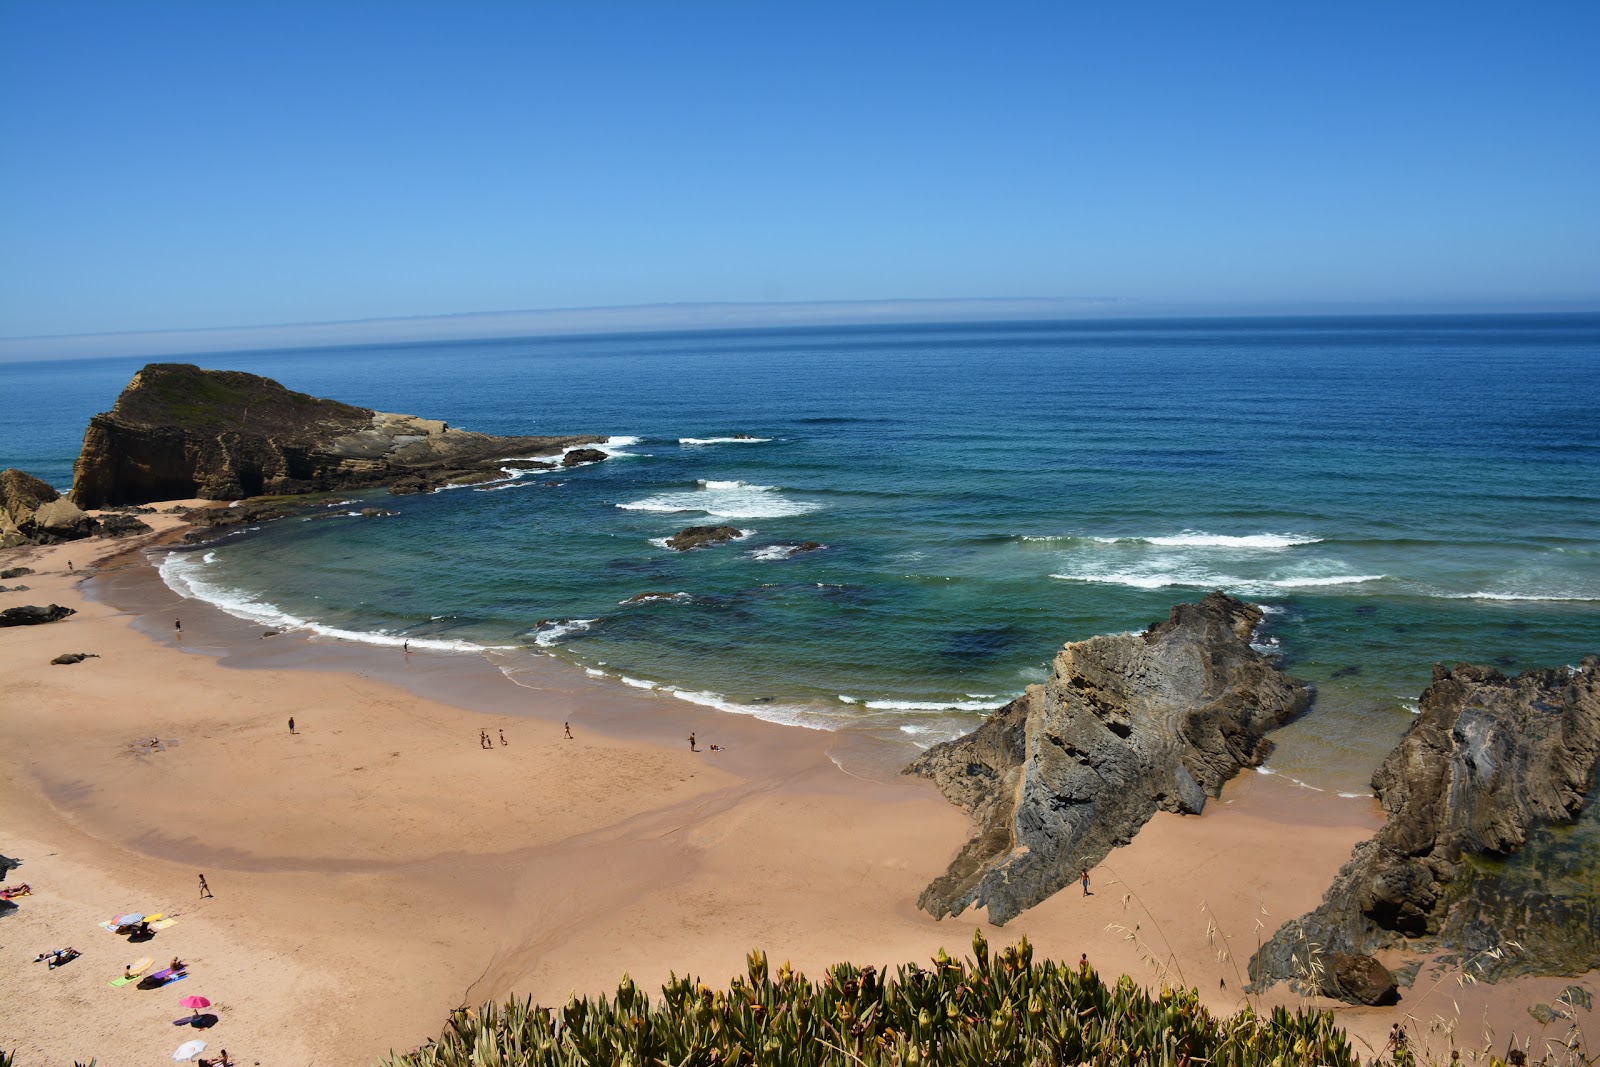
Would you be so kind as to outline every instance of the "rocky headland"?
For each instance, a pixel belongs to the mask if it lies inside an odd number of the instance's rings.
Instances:
[[[998,711],[973,733],[929,749],[905,771],[932,779],[947,798],[973,815],[979,828],[945,873],[922,892],[918,905],[937,917],[959,914],[968,906],[987,907],[990,921],[1000,925],[1066,886],[1133,835],[1158,810],[1197,814],[1241,768],[1260,765],[1272,747],[1264,734],[1304,711],[1311,697],[1307,685],[1279,673],[1270,660],[1250,647],[1251,634],[1262,617],[1260,609],[1215,591],[1198,604],[1175,605],[1167,619],[1136,635],[1101,636],[1067,644],[1056,656],[1052,677]]]
[[[91,418],[74,472],[71,502],[80,508],[97,508],[167,499],[238,500],[258,496],[346,490],[389,485],[402,492],[502,478],[506,460],[515,457],[519,467],[560,466],[583,446],[604,442],[603,436],[500,437],[451,428],[446,422],[377,411],[292,391],[268,378],[237,371],[204,370],[191,364],[151,363],[136,374],[109,411]],[[600,450],[584,449],[578,463],[606,457]]]
[[[1373,838],[1359,844],[1316,910],[1284,925],[1251,961],[1251,978],[1260,986],[1287,979],[1351,1001],[1374,1002],[1333,974],[1337,957],[1367,961],[1382,950],[1402,949],[1416,960],[1447,953],[1489,979],[1524,973],[1574,974],[1600,966],[1600,882],[1594,870],[1600,844],[1600,812],[1592,801],[1600,752],[1600,657],[1589,656],[1578,669],[1533,670],[1510,679],[1492,668],[1467,664],[1435,668],[1433,682],[1420,698],[1420,714],[1371,781],[1389,821]]]

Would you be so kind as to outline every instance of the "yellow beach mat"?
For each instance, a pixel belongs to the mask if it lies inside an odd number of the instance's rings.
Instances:
[[[165,918],[151,923],[152,930],[164,930],[178,923],[178,919],[174,918]]]
[[[120,988],[139,979],[139,977],[154,961],[146,956],[128,967],[128,974],[109,981],[108,985],[114,988]]]

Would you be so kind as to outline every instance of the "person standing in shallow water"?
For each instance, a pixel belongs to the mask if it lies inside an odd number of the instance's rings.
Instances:
[[[688,738],[688,744],[689,742],[691,752],[697,752],[698,750],[696,746],[696,735],[692,731]]]

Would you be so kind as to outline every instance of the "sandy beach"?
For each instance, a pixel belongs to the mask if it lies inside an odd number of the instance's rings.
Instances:
[[[0,923],[0,1042],[30,1067],[160,1060],[193,1035],[244,1064],[362,1064],[429,1039],[453,1008],[516,994],[547,1003],[613,988],[624,971],[649,990],[675,971],[724,982],[753,946],[814,973],[840,958],[883,965],[966,951],[975,924],[999,944],[1026,934],[1042,957],[1088,958],[1101,972],[1194,985],[1216,1011],[1237,1009],[1247,957],[1277,924],[1314,906],[1352,847],[1382,822],[1375,802],[1304,790],[1271,776],[1245,773],[1200,818],[1159,815],[1092,875],[1092,896],[1068,890],[997,931],[972,913],[938,923],[914,907],[917,895],[966,839],[970,823],[927,783],[894,773],[911,754],[855,735],[778,726],[624,688],[551,660],[537,689],[510,683],[484,657],[355,646],[293,632],[264,638],[261,629],[168,591],[138,545],[96,541],[4,552],[2,565],[34,568],[0,605],[62,603],[78,612],[60,623],[0,630],[6,708],[0,724],[0,853],[17,864],[4,879],[34,887]],[[1566,978],[1458,990],[1448,976],[1432,995],[1427,972],[1397,1009],[1341,1010],[1352,1032],[1379,1045],[1392,1020],[1459,1014],[1461,1047],[1476,1047],[1486,1017],[1498,1036],[1539,1031],[1525,1008],[1556,996]],[[188,961],[189,978],[156,991],[107,986],[140,956]],[[96,923],[130,910],[178,918],[146,944],[128,944]],[[175,1024],[185,995],[208,996],[218,1021],[204,1033]],[[31,961],[40,952],[70,944],[83,956],[56,971]],[[82,664],[50,665],[61,652],[93,652]],[[1259,1003],[1300,1002],[1282,986]],[[1211,925],[1233,954],[1219,961]],[[154,514],[160,537],[179,520]],[[215,896],[200,899],[201,872]]]

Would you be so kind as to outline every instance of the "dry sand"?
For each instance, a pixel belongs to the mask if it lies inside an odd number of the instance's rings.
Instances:
[[[35,887],[0,924],[0,1046],[15,1047],[25,1067],[164,1060],[180,1042],[198,1035],[243,1064],[366,1064],[435,1036],[450,1009],[518,993],[548,1004],[613,988],[624,970],[649,989],[675,971],[722,983],[757,945],[813,974],[841,958],[887,965],[967,950],[976,924],[997,944],[1026,934],[1042,957],[1088,958],[1101,972],[1193,984],[1219,1012],[1240,1006],[1244,961],[1276,924],[1313,907],[1354,844],[1380,825],[1375,803],[1306,791],[1270,776],[1244,774],[1199,818],[1159,815],[1093,874],[1091,897],[1071,888],[998,931],[972,913],[939,923],[914,908],[915,897],[965,840],[970,824],[928,784],[892,773],[911,754],[856,735],[776,726],[597,681],[553,660],[532,689],[512,684],[481,657],[375,649],[295,633],[275,636],[166,590],[140,552],[100,541],[0,553],[0,564],[33,566],[26,593],[0,593],[0,605],[59,603],[79,610],[63,623],[0,630],[5,705],[0,733],[0,854],[21,862],[5,879]],[[1423,978],[1398,1009],[1343,1010],[1353,1032],[1378,1045],[1393,1019],[1460,1015],[1462,1047],[1477,1045],[1485,1010],[1501,1044],[1511,1030],[1538,1032],[1525,1007],[1555,997],[1565,979],[1461,989]],[[106,985],[137,956],[189,961],[187,980],[153,992]],[[129,944],[95,924],[130,909],[179,917],[146,945]],[[208,996],[218,1021],[206,1032],[172,1024],[184,995]],[[84,955],[58,971],[30,961],[37,953],[71,943]],[[1214,924],[1234,954],[1220,962],[1206,930]],[[50,666],[57,653],[96,652],[78,665]],[[689,753],[689,731],[726,751]],[[482,750],[480,729],[509,742]],[[1297,1003],[1281,986],[1265,1002]],[[202,871],[216,896],[198,898]],[[178,520],[150,515],[166,533]]]

